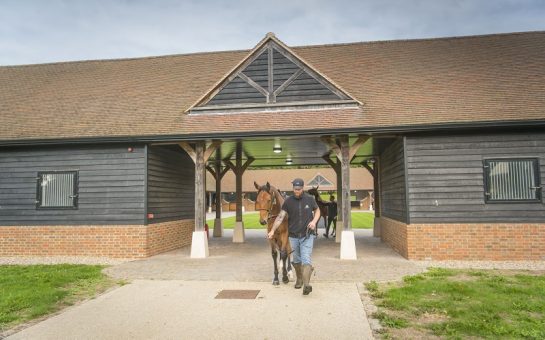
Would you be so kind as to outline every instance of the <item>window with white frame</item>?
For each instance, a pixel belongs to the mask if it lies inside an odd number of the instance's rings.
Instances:
[[[538,160],[533,158],[519,159],[490,159],[484,160],[485,200],[487,203],[496,202],[536,202],[541,201],[541,192],[539,168]]]
[[[36,206],[40,209],[74,209],[78,207],[78,175],[77,171],[57,171],[53,172],[39,172],[37,178],[37,195]]]
[[[330,181],[320,174],[318,174],[308,182],[308,186],[331,186],[334,184],[330,182]]]

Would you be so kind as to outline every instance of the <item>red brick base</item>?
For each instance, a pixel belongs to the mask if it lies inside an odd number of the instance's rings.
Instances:
[[[190,244],[194,224],[194,220],[180,220],[147,225],[91,226],[0,226],[0,256],[80,256],[126,258],[133,258],[146,257],[178,248]]]
[[[545,224],[521,224],[499,223],[473,224],[407,224],[387,218],[381,216],[380,221],[382,240],[407,259],[424,260],[428,259],[437,260],[545,260]]]

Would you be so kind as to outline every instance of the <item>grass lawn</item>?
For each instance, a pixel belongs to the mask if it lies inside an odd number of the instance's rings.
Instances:
[[[352,212],[352,228],[359,229],[369,229],[373,228],[374,218],[374,212]],[[266,228],[259,223],[259,213],[255,213],[245,213],[243,216],[244,227],[247,229],[262,229]],[[233,229],[235,222],[235,215],[230,217],[224,218],[222,219],[224,228],[229,229]],[[208,220],[205,222],[209,225],[209,229],[213,229],[214,221],[212,220]]]
[[[94,296],[115,284],[101,272],[104,266],[75,265],[63,264],[61,265],[30,265],[26,266],[14,265],[0,265],[0,332],[4,331],[26,321],[51,313],[76,302]]]
[[[545,275],[524,271],[474,270],[457,270],[433,268],[426,273],[405,277],[402,283],[392,283],[378,284],[372,281],[366,285],[379,309],[374,317],[380,320],[384,328],[383,338],[406,339],[404,338],[423,338],[434,336],[459,339],[471,337],[498,339],[528,338],[533,339],[545,339]]]

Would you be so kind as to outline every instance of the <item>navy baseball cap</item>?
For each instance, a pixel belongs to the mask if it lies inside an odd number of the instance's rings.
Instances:
[[[303,179],[299,178],[297,178],[292,181],[292,183],[294,188],[298,188],[299,189],[304,187],[304,183]]]

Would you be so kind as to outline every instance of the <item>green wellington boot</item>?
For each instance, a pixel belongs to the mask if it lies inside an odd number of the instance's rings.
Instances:
[[[302,267],[301,263],[296,263],[298,264],[292,264],[295,269],[296,275],[296,282],[294,287],[295,289],[299,289],[301,288],[303,284],[303,280]]]
[[[311,291],[312,293],[312,286],[309,284],[311,275],[314,269],[311,265],[303,265],[303,275],[302,273],[303,281],[303,295],[308,295]]]

